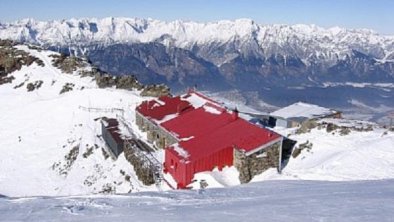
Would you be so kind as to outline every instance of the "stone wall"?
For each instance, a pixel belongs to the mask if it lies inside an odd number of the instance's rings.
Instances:
[[[178,142],[177,139],[168,132],[163,129],[160,127],[156,127],[156,129],[149,130],[148,133],[148,140],[151,142],[156,144],[156,146],[162,149],[163,149],[170,145],[174,144]]]
[[[124,154],[127,161],[132,165],[137,176],[140,181],[142,181],[144,185],[151,185],[155,183],[154,176],[154,171],[150,165],[148,164],[146,159],[140,157],[131,147],[126,144],[125,143],[124,150]]]
[[[157,147],[163,149],[170,145],[171,145],[178,142],[177,139],[168,132],[145,118],[140,114],[136,111],[136,123],[137,125],[142,131],[147,132],[147,138],[150,143],[154,143]]]
[[[250,181],[254,176],[260,174],[266,170],[270,168],[279,168],[279,162],[280,146],[281,142],[280,141],[256,153],[246,156],[245,152],[234,147],[234,159],[233,164],[239,172],[239,178],[241,183],[246,183]]]

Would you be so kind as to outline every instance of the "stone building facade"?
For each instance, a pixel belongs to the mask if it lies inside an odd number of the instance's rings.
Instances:
[[[178,141],[176,137],[172,135],[172,134],[162,127],[147,119],[141,114],[137,111],[136,112],[136,124],[142,132],[147,132],[147,138],[149,142],[154,144],[159,148],[163,149],[170,145],[177,143]]]
[[[281,158],[280,160],[281,152],[281,147],[282,141],[279,141],[255,153],[248,155],[240,149],[234,148],[233,155],[234,155],[233,164],[239,172],[239,178],[241,183],[247,183],[255,176],[261,173],[270,168],[277,168],[280,172],[280,167]]]

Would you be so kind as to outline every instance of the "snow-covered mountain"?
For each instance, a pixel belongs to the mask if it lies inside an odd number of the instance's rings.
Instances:
[[[0,68],[0,120],[2,124],[0,131],[0,195],[13,196],[33,196],[42,195],[49,196],[90,194],[99,193],[121,193],[158,190],[156,186],[144,186],[138,179],[132,167],[122,153],[116,161],[107,156],[101,134],[100,117],[116,117],[117,112],[107,112],[113,108],[125,110],[124,117],[129,123],[135,134],[146,141],[146,134],[138,130],[134,122],[136,105],[148,98],[140,96],[140,91],[98,87],[94,77],[85,74],[93,69],[88,63],[81,61],[77,68],[65,73],[63,66],[55,65],[60,57],[58,53],[24,45],[15,46],[1,46],[1,65],[16,64],[16,70],[6,65],[7,76]],[[345,121],[343,122],[330,122],[339,127],[328,132],[327,125],[323,124],[303,134],[294,133],[295,129],[289,130],[278,129],[280,133],[298,141],[299,155],[291,158],[280,176],[274,169],[255,177],[254,181],[286,179],[327,180],[337,181],[390,179],[394,178],[394,157],[392,151],[394,140],[394,133],[369,122]],[[236,169],[232,167],[220,172],[216,171],[199,173],[195,178],[208,180],[209,187],[227,187],[239,184]],[[13,55],[18,63],[3,63],[4,55]],[[163,151],[155,153],[157,159],[162,160]],[[102,108],[89,113],[86,107]],[[167,191],[171,188],[163,184],[162,189]]]
[[[164,83],[170,86],[175,93],[196,84],[200,90],[219,91],[237,90],[244,94],[248,92],[257,94],[257,100],[249,101],[252,106],[261,100],[276,106],[283,106],[300,100],[332,107],[358,109],[351,101],[358,101],[370,107],[394,107],[392,85],[394,81],[394,36],[385,36],[367,29],[348,29],[336,27],[326,29],[313,25],[268,25],[260,24],[248,19],[202,23],[187,21],[176,21],[168,22],[151,19],[127,18],[109,18],[99,19],[91,18],[48,21],[38,21],[30,19],[0,24],[0,39],[10,39],[37,44],[56,51],[87,56],[90,61],[101,69],[116,75],[121,74],[134,74],[142,83]],[[385,115],[380,113],[375,119]]]
[[[341,61],[371,59],[378,64],[384,64],[394,61],[394,37],[380,35],[372,30],[360,29],[347,29],[336,27],[326,29],[313,25],[266,25],[258,24],[249,19],[241,19],[233,21],[224,20],[215,22],[203,23],[179,21],[166,22],[152,19],[126,18],[116,18],[110,17],[101,19],[75,19],[56,21],[38,21],[31,19],[26,19],[10,23],[0,24],[0,39],[11,39],[53,47],[66,48],[78,53],[88,54],[96,49],[116,44],[137,44],[160,43],[168,54],[177,56],[172,51],[177,48],[190,52],[217,67],[221,73],[230,79],[239,74],[236,70],[231,72],[230,67],[237,66],[240,59],[244,66],[253,66],[253,71],[263,75],[274,72],[265,70],[264,66],[280,68],[273,65],[282,64],[284,74],[293,74],[301,71],[311,73],[329,68],[344,68],[335,66]],[[152,65],[147,57],[139,59],[146,65]],[[168,79],[170,73],[158,71],[158,74],[164,74]],[[392,77],[394,73],[391,67],[387,74]],[[302,67],[313,67],[311,70]],[[156,55],[151,55],[154,59]]]
[[[224,20],[216,22],[203,23],[179,21],[168,22],[150,19],[128,18],[115,18],[111,17],[102,19],[75,19],[43,22],[32,19],[26,19],[10,23],[3,23],[0,27],[0,39],[12,39],[45,45],[84,47],[96,43],[103,45],[118,43],[146,43],[158,41],[169,47],[174,46],[179,48],[191,50],[196,46],[202,47],[200,55],[214,45],[221,46],[234,42],[234,49],[226,49],[237,51],[244,55],[262,55],[266,57],[279,54],[298,57],[307,64],[313,58],[328,61],[335,61],[351,54],[355,50],[383,61],[394,60],[394,36],[383,36],[371,30],[361,29],[347,29],[336,27],[326,29],[313,25],[266,25],[258,24],[249,19],[240,19],[233,21]],[[214,64],[219,66],[232,59],[231,52],[227,57],[214,60]]]

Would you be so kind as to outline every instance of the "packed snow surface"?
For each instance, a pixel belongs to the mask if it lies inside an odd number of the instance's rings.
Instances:
[[[142,221],[224,221],[228,222],[233,221],[342,221],[355,222],[364,221],[379,222],[392,221],[394,217],[394,180],[381,180],[379,181],[333,182],[321,181],[272,181],[255,183],[229,188],[192,191],[144,192],[127,195],[105,196],[55,197],[9,198],[0,198],[0,220],[9,221]]]

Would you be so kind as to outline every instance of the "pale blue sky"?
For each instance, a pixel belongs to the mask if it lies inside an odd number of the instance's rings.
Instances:
[[[250,18],[259,23],[266,24],[280,23],[287,24],[295,24],[299,23],[314,24],[325,27],[339,26],[349,28],[366,28],[373,29],[380,33],[394,35],[394,0],[270,0],[196,0],[192,1],[184,0],[111,0],[106,1],[102,0],[0,0],[0,22],[7,22],[24,18],[33,18],[42,20],[65,19],[75,17],[104,17],[113,16],[151,18],[169,21],[178,19],[200,21],[214,21],[224,19]]]

